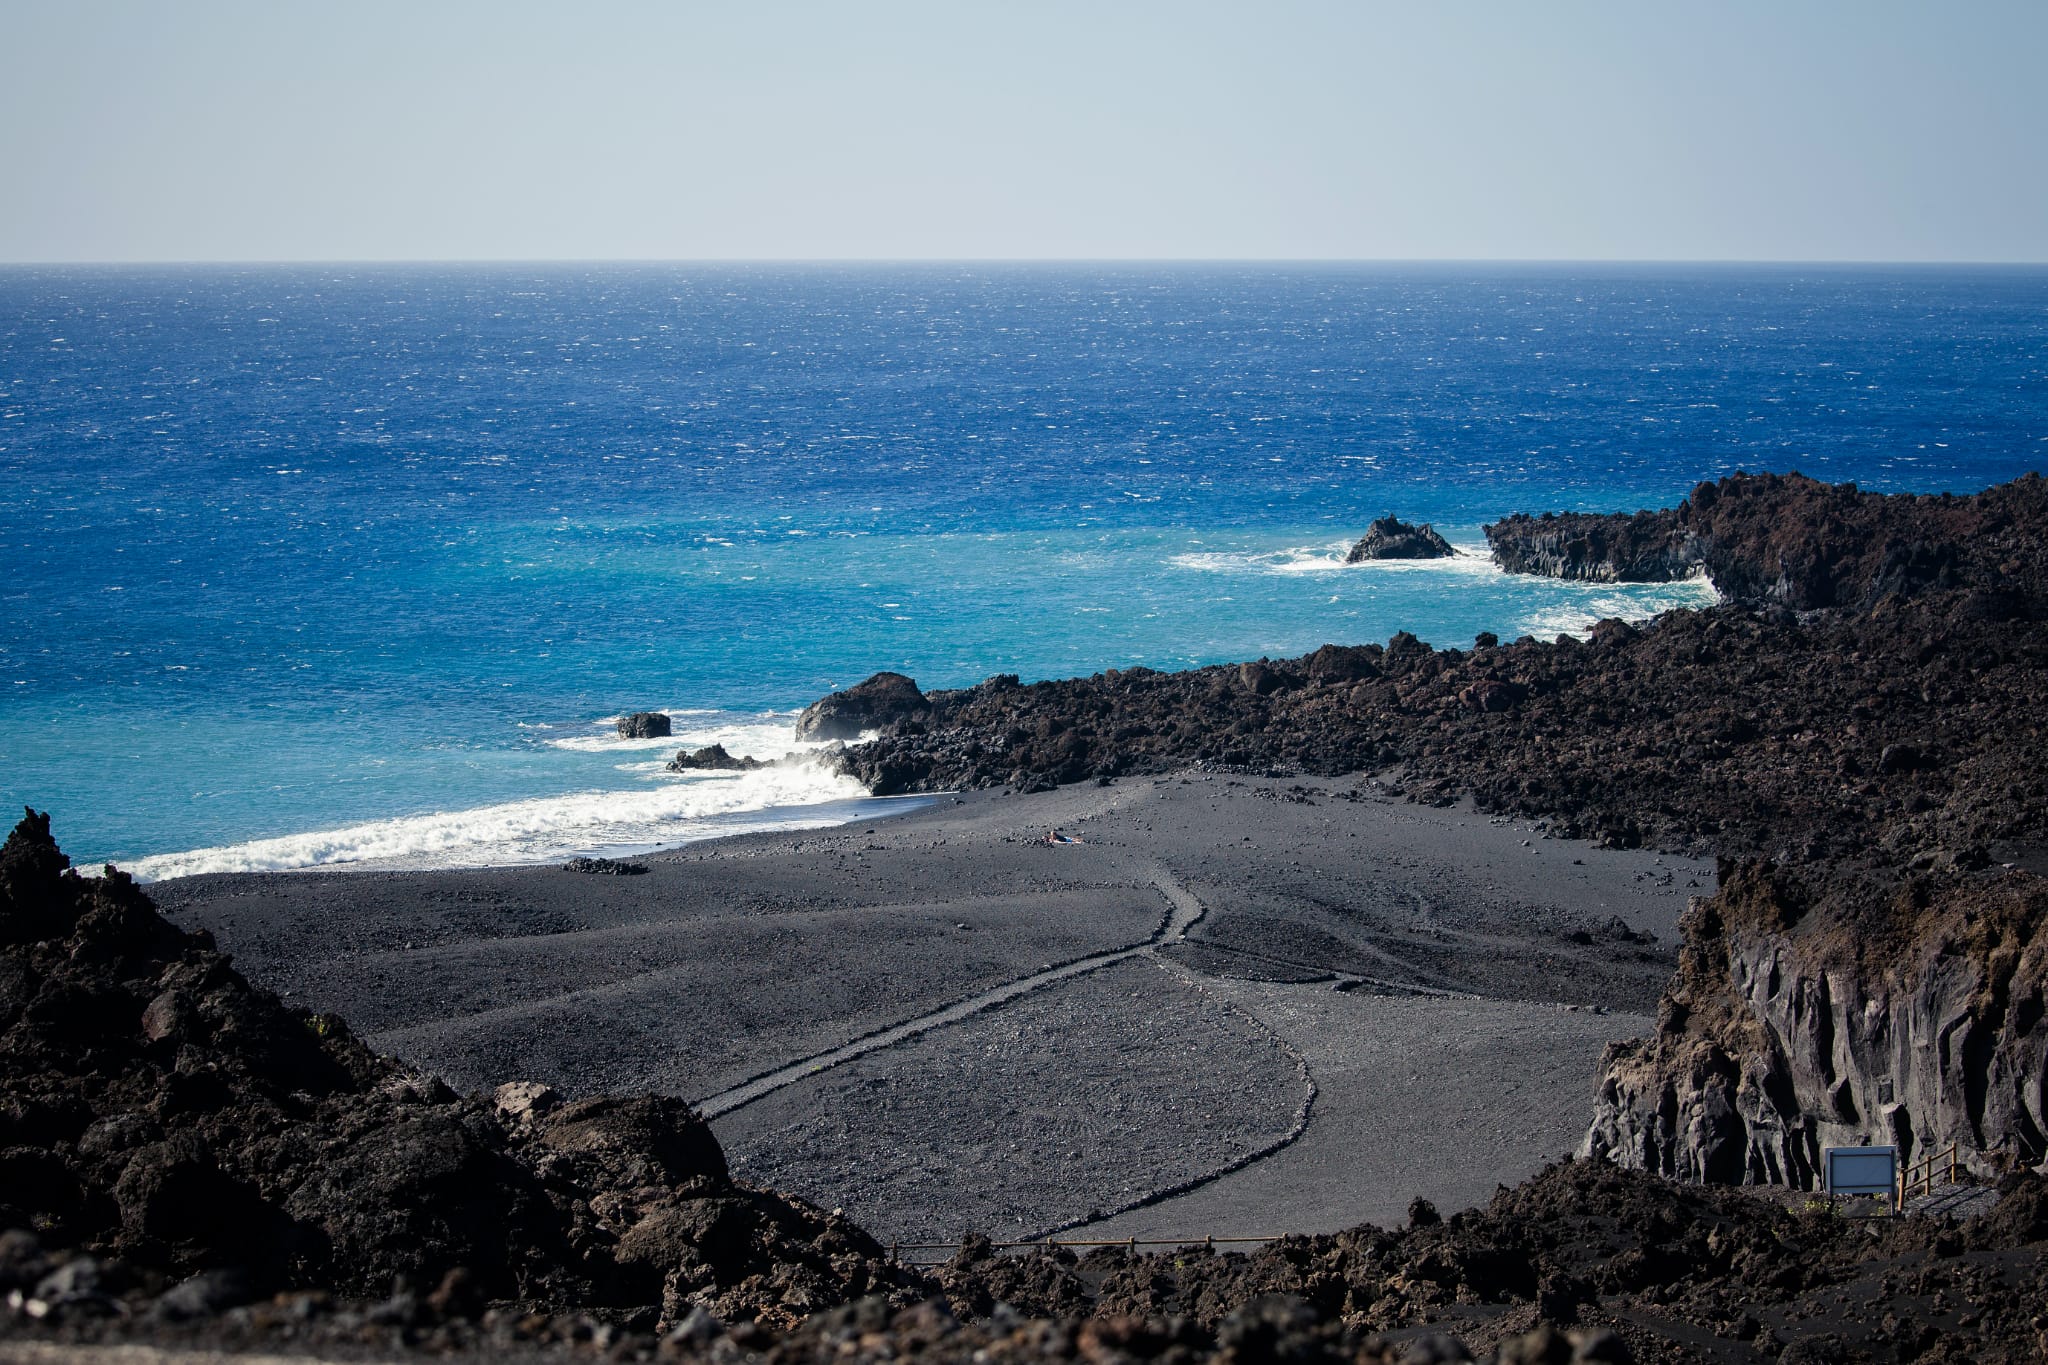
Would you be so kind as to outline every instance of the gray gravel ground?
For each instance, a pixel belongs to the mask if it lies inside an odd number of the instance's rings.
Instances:
[[[967,1230],[1015,1239],[1138,1198],[1163,1184],[1197,1177],[1284,1136],[1307,1096],[1295,1059],[1273,1034],[1230,1005],[1209,983],[1190,980],[1138,956],[920,1038],[902,1049],[861,1059],[736,1112],[713,1125],[740,1175],[838,1207],[886,1241],[956,1240]]]
[[[651,1089],[734,1104],[716,1124],[736,1168],[852,1212],[887,1238],[1038,1229],[1220,1171],[1290,1133],[1303,1099],[1302,1060],[1318,1092],[1306,1127],[1285,1148],[1175,1198],[1104,1224],[1118,1235],[1299,1230],[1398,1217],[1418,1192],[1450,1211],[1576,1144],[1602,1042],[1638,1033],[1672,962],[1677,914],[1714,884],[1710,865],[1546,839],[1527,825],[1396,802],[1370,782],[1191,774],[1020,796],[978,792],[899,817],[819,832],[746,835],[650,857],[644,877],[585,876],[550,868],[207,877],[152,888],[181,924],[211,929],[245,969],[309,1007],[341,1012],[377,1043],[472,1089],[532,1077],[572,1090]],[[1120,950],[1134,955],[975,1011],[982,993],[1032,980],[1047,966]],[[962,1016],[908,1036],[879,1035],[816,1071],[806,1061],[951,1005]],[[1056,848],[1031,841],[1055,825],[1085,841]],[[782,1066],[766,1093],[731,1088]]]
[[[1300,1141],[1256,1164],[1177,1198],[1090,1226],[1074,1236],[1173,1239],[1341,1230],[1364,1222],[1399,1223],[1413,1198],[1424,1196],[1446,1213],[1486,1201],[1501,1182],[1512,1185],[1578,1145],[1590,1113],[1596,1062],[1605,1043],[1646,1032],[1652,1021],[1636,1014],[1594,1014],[1590,1009],[1466,998],[1376,996],[1305,985],[1277,986],[1246,982],[1219,989],[1303,1054],[1319,1089],[1312,1121]]]

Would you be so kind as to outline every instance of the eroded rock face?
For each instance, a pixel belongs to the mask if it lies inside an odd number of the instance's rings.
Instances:
[[[1353,545],[1346,557],[1347,564],[1381,560],[1405,560],[1453,557],[1457,552],[1431,525],[1413,526],[1389,514],[1371,523],[1365,536]]]
[[[1396,768],[1412,796],[1540,820],[1564,836],[1727,856],[1733,884],[1693,919],[1685,973],[1674,983],[1657,1036],[1612,1054],[1588,1150],[1692,1179],[1812,1181],[1822,1146],[1868,1139],[1926,1152],[1956,1141],[1982,1169],[2043,1147],[2039,889],[2048,829],[2048,484],[2034,475],[1969,498],[1870,495],[1786,475],[1702,484],[1679,510],[1605,522],[1615,535],[1570,573],[1621,575],[1702,563],[1733,601],[1644,623],[1600,622],[1586,636],[1439,651],[1403,632],[1381,646],[1328,646],[1308,656],[1173,673],[1115,669],[1091,678],[933,693],[925,720],[842,754],[841,766],[882,792],[1007,785],[1015,789],[1201,765],[1334,774]]]
[[[2048,1027],[2042,1022],[2048,975],[2048,883],[2021,871],[1950,869],[1891,884],[1845,872],[1805,874],[1756,863],[1725,870],[1722,890],[1687,913],[1680,968],[1662,1004],[1656,1037],[1609,1047],[1584,1153],[1686,1179],[1819,1186],[1823,1148],[1865,1142],[1898,1144],[1907,1160],[1957,1146],[1964,1166],[1987,1175],[2039,1162],[2048,1139]]]
[[[1839,608],[1867,611],[1888,598],[1912,598],[1932,591],[1968,589],[1972,597],[1964,610],[1986,619],[2018,620],[2039,611],[2038,592],[2048,554],[2040,532],[2045,489],[2038,473],[1969,497],[1865,494],[1852,484],[1828,485],[1797,474],[1766,474],[1702,483],[1677,508],[1606,516],[1576,514],[1512,517],[1484,528],[1497,563],[1510,571],[1598,581],[1665,581],[1704,572],[1724,596],[1747,605],[1781,605],[1799,611]]]
[[[1608,582],[1664,582],[1687,578],[1702,570],[1698,545],[1672,511],[1644,511],[1633,514],[1518,514],[1484,528],[1497,564],[1506,571],[1574,580]]]
[[[672,734],[671,719],[667,714],[659,712],[636,712],[621,717],[617,722],[617,732],[620,738],[638,739],[668,737]]]
[[[880,672],[843,691],[832,693],[808,706],[798,719],[795,734],[799,740],[854,740],[864,732],[881,730],[922,719],[930,713],[930,703],[911,678],[894,672]]]
[[[388,1296],[395,1277],[432,1287],[459,1269],[479,1293],[544,1309],[678,1315],[701,1303],[728,1321],[749,1319],[787,1326],[820,1307],[875,1293],[909,1295],[914,1279],[846,1220],[729,1180],[716,1139],[685,1103],[668,1097],[592,1098],[561,1105],[544,1086],[509,1086],[493,1101],[462,1095],[364,1047],[338,1018],[297,1012],[240,976],[206,936],[180,933],[126,875],[80,879],[50,837],[47,817],[30,812],[0,848],[0,1228],[35,1228],[41,1247],[111,1259],[165,1278],[231,1270],[259,1292],[310,1286],[363,1298]]]

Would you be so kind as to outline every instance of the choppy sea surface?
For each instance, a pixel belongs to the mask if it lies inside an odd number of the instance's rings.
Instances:
[[[115,859],[147,876],[344,862],[407,866],[517,861],[669,843],[732,829],[853,819],[876,808],[857,787],[814,766],[681,778],[661,768],[673,749],[716,741],[761,757],[787,752],[794,709],[884,667],[941,688],[1008,671],[1039,679],[1136,664],[1172,668],[1415,633],[1439,645],[1559,631],[1712,599],[1705,584],[1588,587],[1500,575],[1484,559],[1480,524],[1516,510],[1622,510],[1671,504],[1703,477],[1787,468],[1883,490],[1972,491],[2048,463],[2048,272],[2034,267],[554,266],[0,269],[0,802],[52,809],[59,838],[82,863]],[[1384,512],[1433,523],[1472,554],[1437,564],[1343,567],[1343,549]],[[619,742],[609,718],[632,708],[674,712],[674,741]]]

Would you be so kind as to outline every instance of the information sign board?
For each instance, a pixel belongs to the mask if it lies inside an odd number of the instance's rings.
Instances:
[[[1825,1190],[1831,1195],[1883,1195],[1895,1198],[1898,1187],[1898,1148],[1887,1146],[1832,1147],[1824,1149]]]

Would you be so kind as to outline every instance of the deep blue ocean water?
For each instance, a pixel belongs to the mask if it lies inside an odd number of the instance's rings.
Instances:
[[[470,863],[667,842],[771,819],[831,820],[862,811],[859,791],[811,770],[683,780],[659,771],[677,744],[718,738],[761,755],[787,749],[788,711],[884,667],[940,688],[1005,671],[1046,678],[1138,663],[1167,668],[1385,638],[1402,627],[1448,646],[1711,600],[1703,584],[1596,588],[1505,577],[1476,556],[1444,565],[1341,567],[1342,547],[1388,510],[1479,547],[1479,524],[1516,510],[1656,507],[1732,469],[1793,469],[1885,490],[1971,491],[2048,464],[2048,271],[2032,268],[1265,266],[0,268],[0,801],[54,810],[59,837],[82,862],[116,857],[148,874],[351,859]],[[606,738],[617,711],[674,710],[679,741],[633,745]]]

